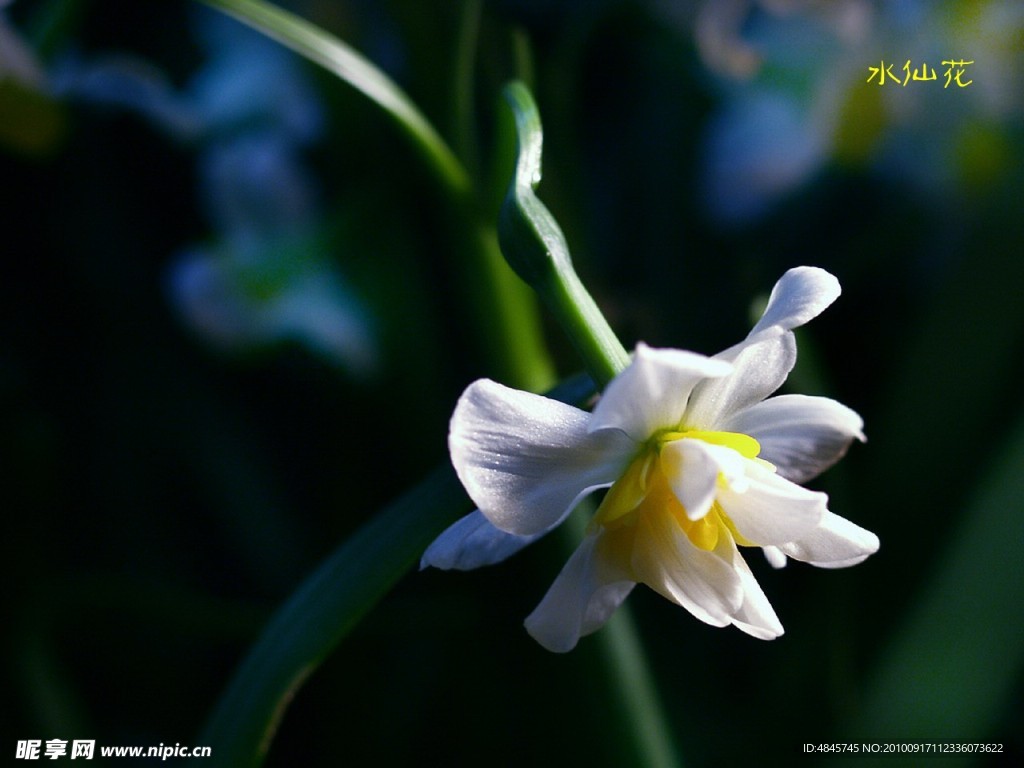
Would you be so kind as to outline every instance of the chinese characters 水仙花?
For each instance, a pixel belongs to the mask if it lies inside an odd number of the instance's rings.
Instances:
[[[923,62],[920,67],[913,66],[909,58],[901,69],[897,70],[897,75],[893,71],[893,63],[886,64],[884,60],[880,61],[879,66],[869,66],[869,76],[865,82],[869,83],[874,82],[881,87],[890,81],[895,84],[905,87],[911,82],[937,81],[938,77],[936,69]],[[950,59],[940,62],[946,68],[943,73],[945,80],[943,87],[948,88],[952,83],[961,88],[966,87],[973,83],[973,79],[964,79],[967,66],[976,63],[972,60]],[[899,72],[903,73],[901,78]]]

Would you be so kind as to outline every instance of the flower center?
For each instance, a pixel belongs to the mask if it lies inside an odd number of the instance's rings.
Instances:
[[[655,434],[648,443],[649,446],[653,441],[658,452],[667,443],[683,438],[698,439],[710,444],[717,445],[733,449],[743,457],[752,459],[757,457],[760,452],[760,445],[757,440],[747,434],[722,431],[696,430],[675,431],[667,430]]]
[[[691,520],[673,491],[663,468],[660,453],[665,444],[681,439],[695,439],[732,449],[747,459],[756,459],[761,447],[753,437],[739,433],[698,430],[675,431],[667,430],[656,434],[646,443],[621,476],[610,488],[591,522],[592,526],[600,525],[610,530],[634,524],[639,515],[647,513],[671,515],[693,544],[704,550],[712,550],[717,546],[722,525],[728,529],[739,544],[749,544],[738,533],[733,524],[717,501],[713,503],[707,514],[696,520]],[[726,482],[719,473],[719,483]]]

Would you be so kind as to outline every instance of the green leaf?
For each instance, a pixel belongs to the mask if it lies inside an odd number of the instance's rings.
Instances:
[[[458,510],[467,506],[465,495],[452,469],[445,466],[370,520],[336,550],[277,611],[237,671],[209,721],[200,743],[212,746],[213,765],[239,767],[261,764],[280,720],[299,687],[348,632],[384,596],[414,563],[432,539],[454,519]]]
[[[973,499],[966,507],[943,555],[938,559],[938,569],[885,654],[869,687],[861,716],[848,730],[849,740],[892,741],[981,742],[992,737],[1024,667],[1024,571],[1020,566],[1020,546],[1024,539],[1024,521],[1020,501],[1024,495],[1024,422],[1022,418]],[[902,764],[919,765],[921,756],[904,755]]]
[[[444,466],[368,521],[344,543],[295,591],[286,603],[274,614],[232,679],[209,720],[200,743],[212,746],[213,765],[234,766],[258,766],[265,756],[277,726],[288,705],[304,681],[348,633],[417,561],[429,543],[470,506],[451,466]],[[591,380],[579,374],[568,379],[547,394],[564,402],[582,403],[596,391]]]
[[[443,184],[456,199],[463,200],[470,194],[471,182],[466,170],[432,125],[400,87],[371,62],[341,40],[316,26],[263,0],[200,0],[208,5],[230,15],[271,37],[300,55],[318,64],[347,82],[381,107],[407,134]]]

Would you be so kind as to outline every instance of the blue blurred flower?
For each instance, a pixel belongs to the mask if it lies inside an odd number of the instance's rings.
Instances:
[[[694,25],[698,48],[720,94],[718,110],[709,123],[704,145],[703,195],[710,213],[728,222],[746,222],[759,217],[831,162],[860,166],[908,181],[930,194],[955,191],[960,181],[986,181],[1005,168],[1005,136],[1024,111],[1024,97],[1019,87],[1023,59],[1018,42],[1024,27],[1024,6],[1002,0],[973,3],[926,3],[910,0],[873,5],[860,0],[821,4],[807,1],[730,0],[703,3]],[[939,82],[889,82],[887,88],[866,83],[870,66],[877,66],[884,60],[901,81],[908,61],[912,69],[926,64],[939,71]],[[953,92],[943,87],[942,61],[961,58],[975,61],[974,83]]]
[[[210,147],[202,157],[201,167],[204,197],[219,238],[215,247],[191,247],[171,266],[168,284],[171,299],[189,328],[222,349],[247,349],[287,341],[298,342],[315,353],[346,367],[357,376],[371,375],[377,365],[377,351],[367,313],[349,290],[327,252],[328,245],[321,233],[312,182],[296,156],[297,150],[281,133],[252,132]]]
[[[282,46],[225,15],[200,8],[193,17],[195,33],[207,58],[204,65],[180,91],[157,66],[139,57],[118,53],[84,58],[73,51],[64,54],[54,66],[50,75],[52,91],[65,98],[124,108],[146,117],[157,127],[182,141],[197,142],[244,133],[253,130],[274,130],[300,145],[319,139],[324,127],[324,114],[315,92],[306,80],[296,56]]]
[[[6,17],[6,8],[12,0],[0,0],[0,81],[10,78],[24,85],[39,88],[44,80],[43,70],[34,53],[15,29],[11,27]]]
[[[187,326],[222,350],[239,350],[293,341],[361,376],[371,373],[377,365],[377,348],[367,310],[355,299],[328,253],[315,184],[301,157],[302,150],[321,136],[325,126],[323,109],[296,56],[275,42],[224,15],[204,10],[194,14],[196,35],[208,56],[204,65],[183,89],[177,91],[155,66],[128,56],[109,56],[86,63],[68,56],[54,75],[55,88],[65,96],[132,109],[175,138],[198,146],[202,198],[215,233],[211,246],[190,246],[171,266],[167,283],[170,299]]]
[[[316,94],[306,79],[297,57],[278,43],[222,14],[205,12],[197,14],[196,32],[209,56],[207,63],[194,77],[185,91],[185,97],[202,117],[207,131],[238,134],[261,129],[273,129],[299,144],[305,144],[319,138],[324,128],[324,114]]]
[[[195,249],[182,254],[170,272],[169,288],[174,302],[187,325],[214,345],[227,350],[243,350],[289,341],[297,342],[328,359],[342,363],[354,374],[364,376],[373,373],[377,365],[377,351],[373,337],[368,333],[369,321],[327,260],[314,257],[289,260],[287,273],[273,274],[283,266],[281,257],[270,248],[247,258],[238,252],[221,249]]]
[[[705,151],[704,179],[705,200],[711,211],[724,220],[739,221],[751,219],[765,212],[771,203],[803,182],[819,167],[828,154],[829,140],[822,127],[804,114],[804,105],[784,93],[762,90],[744,94],[728,102],[708,124]]]
[[[697,46],[707,67],[717,76],[716,86],[721,92],[720,106],[706,127],[702,176],[704,201],[710,213],[727,222],[742,222],[754,219],[768,211],[774,203],[809,179],[829,158],[837,115],[830,95],[835,89],[829,67],[837,49],[864,36],[868,11],[862,0],[844,0],[812,13],[807,3],[776,3],[733,0],[722,3],[704,3],[696,20]]]

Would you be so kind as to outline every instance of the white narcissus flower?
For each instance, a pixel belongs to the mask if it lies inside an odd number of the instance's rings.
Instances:
[[[639,345],[630,365],[611,381],[592,413],[486,380],[474,381],[460,398],[451,421],[449,447],[457,474],[479,509],[445,531],[424,553],[422,567],[469,569],[502,560],[561,523],[581,498],[598,489],[609,488],[584,538],[526,624],[527,631],[549,651],[572,650],[579,638],[601,627],[636,584],[642,582],[712,626],[733,625],[758,638],[773,639],[784,630],[737,547],[761,546],[772,565],[781,566],[789,557],[827,568],[857,564],[880,547],[876,535],[828,511],[826,495],[799,486],[840,459],[853,439],[863,440],[861,417],[832,399],[787,394],[767,399],[784,381],[797,359],[793,329],[815,317],[840,295],[837,279],[822,269],[802,267],[787,271],[774,288],[763,316],[744,341],[713,357]]]

